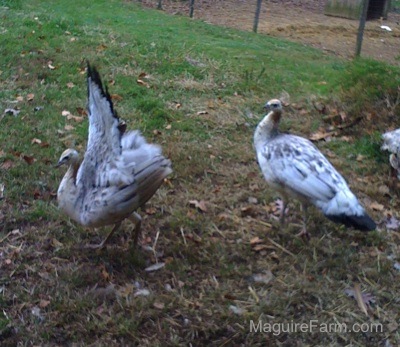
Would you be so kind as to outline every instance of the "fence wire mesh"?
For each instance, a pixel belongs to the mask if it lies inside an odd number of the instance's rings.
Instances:
[[[294,41],[306,44],[346,58],[354,57],[356,49],[357,34],[360,22],[356,20],[324,15],[326,0],[263,0],[261,4],[257,28],[257,33],[278,37],[282,37]],[[160,0],[141,0],[144,6],[156,8],[161,5],[161,9],[171,14],[189,16],[192,12],[193,18],[203,20],[211,24],[235,28],[248,31],[254,30],[255,20],[258,0],[196,0],[192,1]],[[396,7],[399,2],[393,0],[386,19],[380,18],[372,20],[367,20],[363,35],[361,56],[383,61],[396,65],[400,65],[400,5]],[[374,7],[374,2],[371,2],[370,7]],[[189,7],[193,3],[193,8]]]

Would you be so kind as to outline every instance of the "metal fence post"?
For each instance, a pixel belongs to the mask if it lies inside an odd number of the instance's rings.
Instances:
[[[158,8],[158,10],[162,10],[163,9],[162,6],[162,0],[158,0],[157,10]]]
[[[194,1],[196,0],[190,0],[190,4],[189,7],[190,5],[190,10],[189,14],[190,18],[193,18],[194,6]]]
[[[360,18],[360,20],[357,37],[356,50],[355,56],[358,57],[360,56],[363,38],[364,30],[367,18],[368,9],[369,5],[369,0],[364,0],[363,2],[363,6]]]
[[[257,0],[257,4],[256,9],[254,20],[253,28],[253,32],[257,33],[258,26],[259,20],[261,9],[262,0]]]

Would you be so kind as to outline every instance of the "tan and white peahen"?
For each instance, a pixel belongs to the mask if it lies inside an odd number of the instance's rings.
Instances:
[[[282,197],[283,203],[280,221],[283,223],[289,196],[300,200],[303,208],[303,227],[301,235],[307,234],[306,221],[306,209],[309,204],[316,206],[330,220],[365,231],[376,229],[376,224],[365,211],[349,188],[345,180],[313,143],[306,139],[298,136],[281,133],[278,129],[282,114],[282,103],[277,99],[272,99],[265,105],[270,111],[257,126],[254,135],[254,144],[258,162],[265,179],[270,186],[278,191]]]
[[[97,69],[88,64],[87,71],[88,101],[87,107],[89,120],[88,138],[87,149],[81,162],[77,151],[73,149],[68,149],[63,152],[57,166],[65,165],[69,167],[58,188],[57,198],[60,209],[75,221],[86,227],[101,227],[109,225],[115,225],[104,241],[92,248],[102,248],[119,227],[124,219],[128,219],[135,224],[134,246],[138,242],[141,224],[141,216],[135,211],[145,204],[156,192],[162,184],[164,180],[172,171],[170,161],[163,156],[161,148],[157,145],[147,143],[138,130],[125,132],[126,124],[122,123],[114,110],[112,101],[108,90],[104,88]]]

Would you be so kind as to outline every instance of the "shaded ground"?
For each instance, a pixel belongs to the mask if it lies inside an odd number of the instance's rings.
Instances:
[[[327,16],[323,14],[325,0],[308,0],[297,2],[288,0],[280,1],[279,0],[263,2],[259,23],[258,32],[278,37],[282,37],[316,47],[346,58],[354,57],[359,21]],[[399,48],[400,38],[400,14],[391,12],[387,20],[373,20],[367,22],[362,49],[362,56],[369,57],[396,65],[400,65],[400,52]],[[222,1],[196,1],[194,12],[194,18],[202,19],[213,24],[237,28],[244,30],[252,30],[256,1],[226,0]],[[162,6],[164,10],[171,13],[185,15],[189,14],[188,2],[164,1]],[[142,1],[146,6],[155,7],[155,2],[148,0]],[[381,25],[389,26],[392,30],[391,32],[380,28]]]

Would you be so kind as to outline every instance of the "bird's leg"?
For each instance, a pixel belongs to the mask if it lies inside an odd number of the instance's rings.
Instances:
[[[91,244],[87,245],[87,248],[96,249],[102,249],[112,236],[119,228],[120,227],[122,222],[120,222],[116,224],[115,225],[111,231],[108,235],[100,244],[94,245]]]
[[[298,237],[304,237],[308,240],[310,239],[310,235],[307,230],[307,210],[308,206],[304,203],[303,204],[302,202],[301,207],[303,214],[303,226],[301,231],[299,231],[301,232],[295,235]]]
[[[140,234],[141,228],[141,223],[142,219],[140,215],[137,213],[135,212],[130,216],[128,218],[134,225],[134,230],[135,232],[133,241],[134,241],[133,247],[136,248]]]
[[[286,199],[282,198],[282,208],[279,219],[281,226],[283,226],[285,222],[285,212],[287,207],[287,203],[288,204]]]

